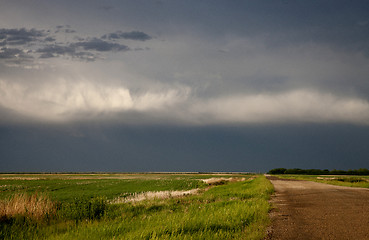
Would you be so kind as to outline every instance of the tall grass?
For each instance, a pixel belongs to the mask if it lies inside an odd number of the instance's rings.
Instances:
[[[45,218],[56,214],[56,207],[54,203],[45,195],[34,193],[36,194],[29,195],[24,193],[22,194],[17,194],[5,200],[0,201],[0,218],[2,221],[13,218],[23,216],[35,220],[41,220]]]
[[[77,198],[72,202],[52,202],[48,196],[37,194],[30,195],[26,194],[17,194],[8,199],[0,201],[0,239],[46,239],[55,234],[64,233],[70,229],[76,228],[81,222],[85,221],[100,220],[105,214],[107,206],[107,201],[105,197],[98,197],[90,199],[85,199]]]

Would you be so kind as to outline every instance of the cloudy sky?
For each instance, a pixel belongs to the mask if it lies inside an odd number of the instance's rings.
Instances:
[[[369,168],[369,35],[369,3],[363,0],[347,1],[334,0],[306,1],[273,0],[267,1],[209,1],[137,0],[131,1],[1,0],[0,8],[0,171],[266,171],[275,167],[285,167],[342,169]]]

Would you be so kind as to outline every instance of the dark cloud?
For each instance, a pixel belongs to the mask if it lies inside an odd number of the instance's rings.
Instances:
[[[73,57],[81,60],[90,61],[95,61],[98,57],[99,56],[90,52],[76,52],[73,56]]]
[[[81,47],[85,50],[92,50],[104,52],[111,51],[117,52],[118,51],[126,51],[130,48],[125,45],[120,45],[122,44],[108,42],[97,38],[93,38],[93,39],[86,41],[75,43],[70,46]]]
[[[57,26],[56,27],[57,31],[56,29],[55,33],[61,33],[59,32],[68,33],[76,33],[76,31],[70,28],[72,27],[69,25],[59,25]]]
[[[34,59],[34,57],[30,54],[29,53],[17,48],[12,48],[2,47],[4,48],[0,48],[0,63],[5,63],[4,67],[5,66],[8,64],[11,64],[12,66],[17,65],[22,65],[32,63],[32,62]]]
[[[47,42],[52,42],[56,41],[56,39],[52,37],[47,37],[43,40]]]
[[[15,48],[8,48],[4,47],[0,49],[0,59],[10,60],[15,61],[24,61],[33,58],[32,56],[26,53],[21,49]]]
[[[134,51],[140,51],[149,50],[151,49],[147,47],[145,48],[137,47],[139,48],[135,48]]]
[[[52,53],[50,52],[44,52],[46,53],[42,53],[40,56],[40,58],[52,58],[56,56]]]
[[[24,28],[18,29],[14,28],[12,29],[8,29],[2,28],[1,30],[0,28],[0,33],[1,39],[5,39],[8,45],[24,45],[33,42],[39,41],[41,37],[43,37],[46,35],[44,31],[40,30],[32,29],[29,30]]]
[[[76,33],[76,31],[71,29],[65,29],[65,31],[63,32],[68,33]]]
[[[49,45],[44,47],[37,50],[38,53],[41,53],[40,58],[51,58],[61,56],[70,56],[70,57],[79,59],[84,60],[92,61],[96,59],[96,55],[92,53],[86,52],[77,51],[75,46],[74,45],[66,46],[55,45],[57,44],[53,45]]]
[[[33,28],[29,30],[28,30],[24,28],[16,29],[17,28],[9,29],[2,28],[1,30],[0,28],[0,35],[17,36],[22,36],[37,37],[44,36],[44,31],[40,30],[37,30]]]
[[[136,31],[126,32],[117,31],[117,32],[107,34],[102,36],[103,39],[115,40],[120,39],[126,39],[133,40],[144,41],[152,39],[152,37],[145,33],[140,31]]]
[[[62,46],[58,45],[54,44],[56,45],[49,45],[44,47],[37,50],[38,53],[47,54],[51,54],[55,56],[56,55],[73,55],[75,52],[75,48],[67,46]]]
[[[22,50],[14,48],[1,48],[0,53],[0,59],[10,59],[16,57],[18,55],[23,53]]]
[[[106,35],[104,39],[93,37],[95,38],[85,38],[81,36],[75,36],[76,42],[65,42],[58,40],[58,34],[67,33],[76,33],[76,31],[72,29],[70,25],[59,25],[55,27],[56,29],[55,34],[52,34],[50,30],[43,30],[20,28],[0,28],[0,47],[4,47],[0,49],[0,59],[15,60],[19,61],[23,59],[40,58],[44,59],[64,56],[68,56],[74,59],[93,61],[99,57],[97,52],[118,52],[131,50],[128,46],[114,42],[111,40],[124,39],[128,39],[144,41],[150,39],[150,36],[142,32],[137,31],[129,32],[117,32]],[[8,46],[18,46],[15,48],[11,48]]]

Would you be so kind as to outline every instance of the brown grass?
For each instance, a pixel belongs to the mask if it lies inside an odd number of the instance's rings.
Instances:
[[[23,194],[16,194],[8,199],[0,201],[0,219],[7,219],[18,216],[24,216],[36,220],[40,220],[48,216],[54,215],[56,211],[56,207],[54,203],[46,196],[35,193],[35,194],[31,195]]]

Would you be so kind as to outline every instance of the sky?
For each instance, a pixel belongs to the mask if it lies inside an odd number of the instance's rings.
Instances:
[[[314,0],[308,1],[269,0],[251,1],[198,0],[194,1],[160,0],[108,1],[86,0],[0,0],[0,172],[97,171],[121,172],[156,171],[239,171],[264,172],[276,167],[295,168],[345,169],[369,168],[369,8],[369,1]]]

